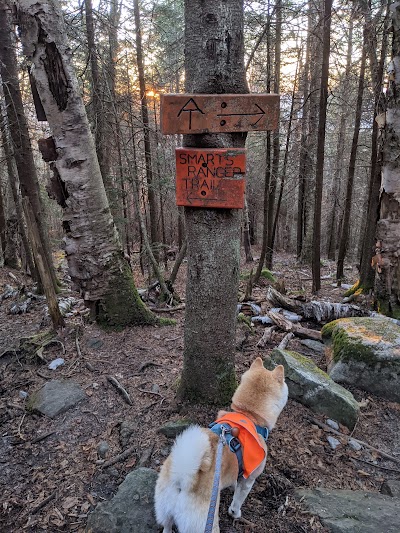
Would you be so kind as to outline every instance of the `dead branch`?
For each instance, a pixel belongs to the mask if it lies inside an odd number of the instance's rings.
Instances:
[[[369,316],[370,312],[354,305],[327,302],[313,301],[307,303],[303,303],[299,300],[289,298],[270,286],[267,288],[267,298],[272,307],[282,307],[288,310],[302,315],[306,318],[315,320],[318,322],[329,322],[341,318],[352,317]]]
[[[151,310],[155,312],[162,313],[169,313],[185,309],[185,304],[184,304],[169,308],[160,308],[152,307]]]
[[[144,389],[143,389],[139,387],[137,388],[140,392],[158,396],[164,400],[165,400],[165,397],[161,394],[157,392]]]
[[[44,440],[52,435],[56,433],[57,432],[53,430],[46,433],[37,437],[31,441],[31,444],[35,444],[40,442]]]
[[[185,240],[185,241],[182,245],[174,264],[169,281],[172,285],[174,284],[181,264],[186,254],[187,248],[187,240]]]
[[[274,332],[278,329],[277,326],[272,326],[265,329],[263,334],[259,341],[258,340],[257,347],[260,348],[265,348],[266,344],[270,341],[272,337]]]
[[[313,418],[308,419],[313,423],[325,431],[332,433],[346,439],[347,443],[351,439],[356,442],[360,444],[364,447],[377,453],[382,457],[395,463],[400,464],[400,459],[398,459],[377,448],[372,446],[365,442],[346,435],[317,420]]]
[[[31,514],[35,514],[41,510],[44,507],[52,500],[54,499],[57,493],[57,491],[55,491],[52,493],[41,502],[35,507],[31,510]]]
[[[149,462],[154,448],[154,444],[151,445],[151,446],[146,449],[145,449],[138,462],[138,467],[145,467]]]
[[[232,521],[235,523],[242,523],[246,525],[250,530],[257,531],[257,526],[253,523],[243,517],[238,517],[240,518],[236,518]]]
[[[104,469],[124,460],[130,456],[134,452],[135,452],[137,446],[136,445],[132,445],[124,451],[113,458],[110,459],[101,465],[101,468]]]
[[[159,364],[151,361],[146,361],[148,362],[143,363],[140,367],[138,371],[140,373],[144,371],[146,369],[151,366],[157,367],[161,367],[163,366]]]
[[[127,391],[122,386],[118,381],[117,379],[112,376],[107,376],[107,380],[113,385],[122,396],[126,402],[130,405],[134,405]]]
[[[354,457],[351,457],[350,459],[353,463],[356,461],[361,462],[375,468],[387,471],[394,472],[400,474],[400,470],[386,467],[358,458]]]
[[[321,332],[307,328],[305,328],[297,324],[291,322],[286,318],[282,315],[278,313],[270,311],[267,314],[280,329],[287,332],[293,332],[297,336],[301,338],[309,338],[314,340],[321,341],[322,337]]]
[[[286,349],[288,344],[293,337],[294,339],[294,333],[290,332],[283,337],[283,338],[278,346],[279,349],[284,350]]]

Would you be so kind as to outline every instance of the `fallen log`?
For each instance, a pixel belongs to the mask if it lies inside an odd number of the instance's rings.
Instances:
[[[355,305],[317,301],[313,301],[304,303],[299,300],[289,298],[270,286],[268,286],[266,298],[272,307],[282,307],[290,311],[292,311],[304,316],[307,319],[312,319],[318,322],[329,322],[340,318],[355,317],[369,316],[370,312]]]
[[[294,333],[297,336],[301,338],[308,338],[314,340],[321,341],[322,337],[321,333],[322,332],[303,327],[299,324],[293,323],[291,322],[281,314],[269,311],[268,315],[272,320],[281,330]]]

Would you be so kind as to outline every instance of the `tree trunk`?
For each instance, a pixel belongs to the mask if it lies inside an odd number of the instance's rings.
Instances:
[[[381,267],[376,269],[375,295],[379,311],[396,318],[400,318],[400,181],[399,177],[400,169],[400,36],[400,2],[396,1],[390,7],[393,33],[392,50],[392,60],[388,67],[389,81],[387,93],[386,122],[384,128],[383,159],[382,164],[382,179],[380,201],[380,216],[377,226],[377,249],[380,256],[378,264]]]
[[[313,292],[319,291],[321,287],[320,270],[321,227],[321,211],[324,163],[325,155],[325,140],[326,118],[328,91],[329,59],[330,51],[330,32],[331,22],[332,0],[324,0],[323,27],[323,55],[321,79],[318,132],[317,160],[316,167],[316,177],[314,203],[313,247],[312,252],[312,266]]]
[[[268,212],[268,239],[266,259],[266,267],[271,270],[272,269],[274,245],[275,236],[274,227],[274,210],[279,171],[280,153],[280,131],[279,126],[273,133],[273,154],[272,163],[271,182],[269,199],[268,203],[269,207]],[[273,92],[278,95],[280,91],[281,50],[282,26],[282,0],[276,0],[275,10],[276,10],[275,40],[274,81]]]
[[[287,130],[284,158],[282,169],[281,176],[280,188],[276,207],[273,226],[272,231],[272,249],[274,249],[278,223],[281,207],[286,178],[290,142],[292,130],[292,124],[294,113],[294,109],[295,97],[297,89],[297,83],[298,69],[300,60],[300,56],[296,66],[295,76],[294,77],[292,94],[291,105]]]
[[[271,134],[268,130],[266,134],[266,151],[265,170],[264,181],[263,204],[262,238],[261,250],[258,264],[252,283],[256,283],[260,277],[268,253],[269,235],[269,229],[270,211],[274,207],[270,205],[271,193],[270,195],[271,187]],[[266,80],[267,78],[266,88],[267,92],[270,92],[271,86],[271,55],[270,51],[271,47],[271,15],[269,12],[269,5],[268,10],[266,29],[267,43]]]
[[[154,248],[153,252],[158,262],[159,256],[158,243],[159,241],[157,224],[158,220],[158,213],[156,195],[153,176],[152,163],[152,154],[150,136],[150,129],[148,108],[146,90],[142,44],[139,4],[138,0],[133,1],[134,8],[136,39],[136,48],[137,62],[139,81],[139,88],[141,104],[141,117],[143,125],[143,130],[146,174],[147,182],[147,188],[150,216],[150,230],[151,242]]]
[[[37,225],[40,238],[44,248],[44,260],[53,282],[55,289],[57,286],[57,281],[53,264],[48,234],[45,225],[45,214],[40,197],[39,186],[27,124],[19,84],[17,68],[17,60],[15,50],[15,45],[12,41],[12,28],[9,18],[9,4],[7,0],[0,0],[0,73],[3,85],[4,97],[6,104],[9,128],[13,147],[13,151],[19,178],[21,193],[23,198],[29,198],[34,214],[34,220]]]
[[[348,102],[350,78],[353,44],[353,34],[354,18],[352,13],[350,21],[345,71],[342,82],[342,99],[343,103],[341,109],[338,139],[336,154],[336,169],[333,177],[332,192],[332,200],[330,216],[328,217],[327,230],[328,235],[327,254],[328,258],[334,261],[336,257],[338,216],[340,208],[340,201],[341,181],[345,149],[345,138],[347,118],[349,111],[347,103]]]
[[[0,101],[0,116],[4,117],[3,121],[1,121],[0,134],[0,140],[2,144],[7,164],[7,170],[8,180],[14,205],[18,223],[18,227],[24,249],[26,264],[33,279],[38,282],[39,280],[39,275],[36,269],[31,252],[27,236],[22,205],[20,196],[18,192],[17,173],[15,160],[12,154],[10,143],[10,135],[6,118],[6,113],[1,99]],[[9,266],[16,265],[18,266],[18,263],[16,253],[12,252],[6,262],[10,262]]]
[[[388,29],[390,22],[390,17],[388,12],[389,6],[388,6],[383,30],[380,60],[377,60],[376,47],[376,37],[374,29],[370,21],[370,15],[367,11],[366,20],[370,23],[367,25],[368,33],[368,49],[370,60],[371,75],[374,87],[374,115],[371,145],[371,164],[367,211],[360,262],[360,285],[366,292],[372,289],[374,285],[375,272],[371,266],[371,261],[374,254],[375,247],[374,246],[375,242],[376,226],[379,214],[379,199],[381,180],[381,165],[382,163],[380,147],[378,147],[378,138],[379,130],[376,118],[383,112],[383,105],[382,90],[384,69],[386,57],[388,33]]]
[[[309,92],[310,87],[309,80],[310,65],[311,45],[311,18],[309,15],[308,20],[308,31],[306,47],[306,53],[302,76],[302,103],[301,132],[299,156],[298,196],[297,205],[297,224],[296,251],[297,259],[300,260],[303,254],[303,249],[305,229],[305,197],[307,173],[309,165],[308,136],[308,132],[307,128],[309,120],[310,109]]]
[[[134,284],[129,266],[124,259],[107,200],[93,140],[73,66],[60,6],[57,1],[39,2],[35,0],[19,0],[17,4],[21,39],[25,55],[34,63],[34,76],[53,136],[57,152],[57,159],[53,165],[63,197],[60,201],[63,207],[63,225],[65,232],[65,248],[71,279],[99,323],[107,327],[120,328],[130,324],[156,323],[156,318],[144,305],[140,299]]]
[[[0,262],[2,257],[4,262],[6,247],[6,222],[5,209],[4,207],[5,203],[3,200],[3,191],[2,184],[0,178],[0,249],[1,247],[0,254]],[[1,116],[0,119],[1,121]]]
[[[184,339],[184,366],[179,391],[180,399],[223,405],[229,402],[236,385],[234,366],[236,313],[239,278],[240,256],[240,226],[241,214],[240,210],[194,208],[186,207],[185,212],[188,241],[188,266]],[[248,93],[244,67],[243,18],[243,0],[185,0],[185,60],[187,93]],[[241,134],[207,134],[203,135],[185,135],[184,146],[213,148],[222,147],[243,147],[246,135]]]
[[[346,193],[343,222],[338,254],[336,279],[337,278],[339,284],[344,275],[344,260],[346,255],[349,235],[350,218],[352,203],[353,187],[355,171],[359,135],[362,113],[362,106],[364,87],[365,70],[366,60],[366,32],[364,28],[364,34],[359,79],[354,126],[354,130],[350,156]]]
[[[33,253],[43,287],[50,316],[55,330],[65,326],[65,323],[60,311],[55,290],[46,264],[44,250],[37,227],[35,223],[33,210],[28,198],[24,198],[24,210],[26,214],[29,239],[31,243]]]
[[[250,227],[249,214],[247,198],[245,197],[244,207],[243,212],[243,240],[246,260],[246,264],[247,263],[253,262],[253,257],[251,249],[250,232]]]

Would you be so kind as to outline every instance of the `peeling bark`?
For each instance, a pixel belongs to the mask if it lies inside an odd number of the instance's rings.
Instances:
[[[65,192],[64,197],[63,225],[65,230],[65,248],[71,279],[95,317],[102,325],[118,328],[131,324],[153,323],[157,320],[142,303],[137,293],[131,274],[122,253],[120,242],[113,222],[103,183],[94,143],[71,59],[72,52],[66,40],[66,32],[60,6],[56,0],[50,1],[21,0],[16,2],[23,52],[33,64],[32,71],[52,133],[58,158],[53,163],[54,170],[58,172],[57,179]]]
[[[393,39],[392,46],[392,60],[388,67],[389,81],[387,96],[386,122],[384,128],[381,195],[380,200],[380,218],[377,225],[377,236],[379,251],[381,256],[380,267],[376,272],[375,291],[379,311],[395,318],[400,318],[400,2],[396,1],[390,7],[392,22]]]

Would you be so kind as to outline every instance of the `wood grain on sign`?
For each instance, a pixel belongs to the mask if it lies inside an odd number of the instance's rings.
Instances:
[[[246,154],[244,148],[208,149],[181,148],[176,150],[176,201],[178,206],[187,206],[196,207],[241,209],[244,205],[245,180],[239,176],[245,174],[246,162]]]
[[[279,117],[279,95],[275,94],[213,94],[209,95],[199,94],[166,94],[161,96],[161,130],[163,134],[197,134],[204,133],[260,131],[273,130],[277,128]]]

